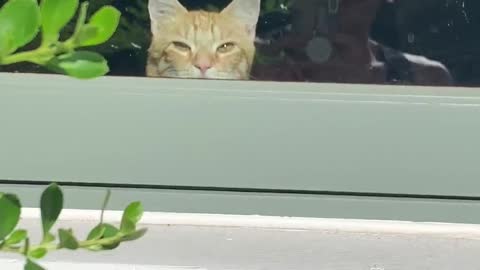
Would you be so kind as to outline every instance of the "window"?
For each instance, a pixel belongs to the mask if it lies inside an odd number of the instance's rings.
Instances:
[[[480,3],[475,0],[337,0],[262,0],[260,13],[256,27],[256,55],[249,78],[255,80],[390,84],[479,86],[480,82],[480,39],[476,38],[480,23]],[[109,43],[95,48],[107,56],[111,67],[110,75],[144,76],[148,58],[147,51],[151,41],[150,21],[147,0],[132,1],[122,0],[118,1],[93,1],[90,6],[91,11],[106,3],[112,4],[121,10],[123,15],[120,27]],[[218,11],[228,5],[231,0],[180,0],[181,4],[190,10],[200,9]],[[1,68],[5,71],[43,72],[43,69],[25,64]],[[163,3],[175,1],[155,0]]]

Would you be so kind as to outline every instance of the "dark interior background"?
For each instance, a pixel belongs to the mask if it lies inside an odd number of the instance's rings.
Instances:
[[[480,26],[480,0],[400,0],[393,3],[385,0],[378,14],[371,32],[372,38],[398,50],[422,55],[441,62],[447,66],[454,77],[456,85],[467,86],[480,86],[480,38],[478,38]],[[115,35],[108,43],[91,49],[101,52],[108,59],[111,69],[110,75],[137,76],[144,76],[144,70],[146,54],[150,39],[149,21],[147,7],[147,0],[93,0],[90,4],[90,14],[104,4],[111,4],[118,8],[123,14],[121,24]],[[228,4],[230,0],[179,0],[186,6],[191,9],[216,7],[220,8]],[[264,15],[260,20],[258,31],[263,31],[268,27],[274,27],[282,21],[281,16]],[[4,71],[29,72],[43,72],[43,69],[27,64],[19,64],[0,68]],[[64,34],[68,35],[72,29],[71,24],[65,28]],[[36,46],[34,41],[30,47]],[[7,0],[0,0],[2,4]]]

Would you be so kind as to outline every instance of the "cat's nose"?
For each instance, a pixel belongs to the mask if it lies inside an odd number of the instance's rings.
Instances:
[[[195,66],[200,70],[202,74],[205,74],[212,66],[212,62],[209,60],[205,59],[201,59],[201,60],[196,61]]]

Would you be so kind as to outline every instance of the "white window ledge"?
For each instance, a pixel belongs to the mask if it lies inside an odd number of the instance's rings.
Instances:
[[[344,270],[369,269],[373,270],[388,269],[400,270],[423,269],[448,270],[454,269],[477,270],[480,266],[478,255],[480,248],[480,225],[432,223],[303,218],[264,216],[219,215],[167,213],[147,212],[142,220],[142,226],[147,226],[149,230],[145,237],[135,242],[126,243],[117,249],[107,253],[62,252],[48,256],[44,263],[51,270],[76,269],[105,270],[168,270],[239,269],[246,270],[269,269],[279,270],[302,269],[327,269]],[[59,225],[73,228],[77,234],[85,235],[90,227],[95,225],[100,211],[74,210],[63,210]],[[37,235],[40,233],[39,209],[23,209],[21,226],[31,230]],[[0,257],[0,270],[14,270],[21,269],[21,261],[15,257],[5,257]],[[114,223],[120,221],[120,212],[107,211],[105,217],[106,221]]]

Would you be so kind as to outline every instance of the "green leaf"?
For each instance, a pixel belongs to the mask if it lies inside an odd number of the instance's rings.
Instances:
[[[24,270],[45,270],[45,269],[31,260],[29,259],[27,259],[27,261],[25,265],[24,266]]]
[[[108,224],[104,223],[106,224],[101,224],[105,229],[105,231],[102,238],[107,238],[114,237],[118,235],[119,231],[116,227],[110,224]],[[114,249],[119,246],[120,242],[118,242],[113,244],[107,245],[103,245],[101,246],[101,250],[109,250]]]
[[[96,35],[92,35],[92,30],[89,30],[91,35],[82,35],[77,41],[80,46],[91,46],[101,44],[105,42],[110,39],[115,32],[118,26],[120,19],[121,12],[112,6],[104,6],[97,11],[91,18],[86,26],[89,27],[95,27],[96,31]],[[85,29],[80,31],[86,31]]]
[[[13,194],[0,193],[0,241],[6,238],[15,228],[20,218],[21,206],[20,202],[17,197]]]
[[[131,221],[132,220],[126,219],[122,219],[121,226],[120,225],[120,230],[122,233],[127,234],[134,232],[136,229],[136,224]]]
[[[5,41],[0,42],[0,55],[4,56],[9,54],[33,40],[33,38],[37,35],[40,25],[40,12],[36,0],[10,0],[5,3],[0,10],[0,39],[5,40]]]
[[[120,245],[120,241],[117,242],[112,244],[106,245],[102,245],[101,247],[103,248],[100,250],[112,250],[116,248]]]
[[[122,220],[130,220],[132,223],[137,224],[143,215],[143,207],[141,203],[142,202],[136,202],[130,203],[125,209],[123,213]]]
[[[33,250],[29,251],[28,256],[32,258],[39,259],[43,258],[47,253],[47,249],[42,247],[40,247]]]
[[[42,33],[44,42],[51,43],[57,41],[59,34],[61,30],[73,17],[77,9],[79,4],[79,0],[41,0],[40,9],[41,17]]]
[[[87,240],[97,240],[102,238],[106,230],[105,226],[102,225],[104,224],[100,224],[96,226],[88,233]]]
[[[40,208],[41,206],[41,216],[43,229],[43,233],[44,237],[45,237],[57,220],[63,207],[63,194],[60,188],[57,184],[53,183],[46,188],[42,194],[41,199]]]
[[[105,229],[105,231],[102,238],[106,238],[113,237],[117,235],[119,231],[115,226],[107,223],[102,224],[102,225]]]
[[[2,57],[7,56],[9,53],[10,55],[10,48],[14,47],[13,46],[13,43],[12,36],[8,31],[4,31],[0,30],[0,62],[2,58]]]
[[[136,240],[144,236],[147,231],[147,228],[143,228],[138,230],[137,230],[122,237],[122,241],[131,241]]]
[[[100,251],[104,250],[103,246],[101,245],[94,245],[87,247],[88,250],[93,251]]]
[[[22,229],[14,231],[5,241],[5,244],[8,245],[14,245],[19,243],[26,239],[27,235],[27,231]]]
[[[141,218],[143,214],[143,208],[141,202],[133,202],[126,207],[123,213],[121,222],[120,231],[123,233],[130,233],[136,230],[136,225]]]
[[[47,233],[44,237],[41,243],[43,244],[50,243],[54,241],[55,241],[55,236],[53,234],[49,233]]]
[[[61,247],[62,247],[73,250],[78,249],[79,245],[78,241],[77,240],[73,235],[72,231],[71,230],[59,229],[59,238]]]
[[[112,190],[108,189],[105,196],[102,206],[101,210],[100,223],[103,223],[104,215],[105,210],[107,206],[111,196],[111,191]]]
[[[94,39],[98,36],[99,30],[100,29],[96,26],[92,25],[83,25],[80,29],[76,41],[78,45],[81,45],[83,42]]]
[[[83,79],[88,79],[97,77],[102,76],[109,72],[109,68],[107,62],[100,54],[92,52],[84,51],[78,51],[72,53],[64,54],[56,57],[52,59],[47,63],[47,67],[53,71],[65,74],[76,78]]]

